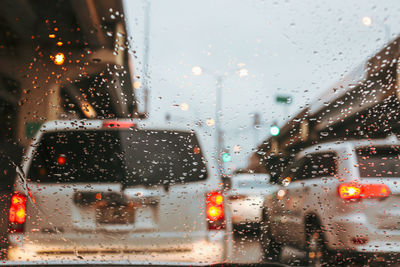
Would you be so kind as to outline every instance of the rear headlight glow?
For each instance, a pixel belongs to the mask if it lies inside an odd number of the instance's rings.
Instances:
[[[216,206],[212,206],[208,208],[208,215],[209,219],[214,220],[217,218],[220,218],[223,213],[223,209],[220,207]]]
[[[13,224],[18,224],[22,225],[25,221],[26,217],[26,202],[27,200],[25,196],[17,192],[12,195],[11,200],[11,204],[9,210],[9,222]]]
[[[57,159],[57,163],[60,165],[64,165],[66,162],[66,156],[62,154],[60,155],[59,155]]]
[[[340,185],[339,186],[338,190],[339,196],[343,199],[355,199],[370,198],[385,197],[389,196],[390,192],[390,190],[388,186],[384,184],[368,184],[348,183],[344,183]]]
[[[208,228],[216,230],[225,228],[225,224],[224,205],[223,195],[219,192],[211,192],[206,194],[206,213],[208,221]]]
[[[124,129],[134,128],[135,126],[135,124],[131,122],[127,121],[107,121],[103,122],[103,128],[126,128]]]

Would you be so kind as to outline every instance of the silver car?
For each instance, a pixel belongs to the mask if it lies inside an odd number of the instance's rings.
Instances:
[[[265,195],[269,192],[269,174],[241,173],[232,176],[232,185],[230,190],[228,193],[228,205],[231,211],[233,226],[253,226],[255,227],[259,225],[262,219],[262,212]]]
[[[130,262],[149,263],[160,262],[213,263],[225,261],[229,255],[232,245],[229,210],[225,209],[225,201],[213,161],[207,159],[207,153],[193,131],[174,129],[157,129],[146,127],[135,121],[116,121],[86,120],[82,121],[55,121],[44,124],[27,154],[20,175],[16,180],[15,192],[12,197],[9,212],[10,229],[8,256],[9,260],[28,261],[70,260],[117,261],[125,260]]]
[[[332,261],[338,263],[352,256],[361,254],[373,260],[390,262],[397,261],[400,247],[400,143],[395,137],[382,140],[364,140],[326,143],[313,146],[298,153],[293,162],[279,178],[276,182],[281,186],[265,198],[264,215],[263,248],[267,258],[277,259],[284,245],[288,245],[306,250],[307,262],[315,264]]]

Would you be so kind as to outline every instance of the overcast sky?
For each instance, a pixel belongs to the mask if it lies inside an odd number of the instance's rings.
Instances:
[[[173,120],[191,123],[195,120],[215,117],[215,75],[223,75],[222,124],[225,134],[225,145],[232,148],[235,144],[243,147],[242,153],[234,156],[232,168],[244,166],[249,152],[254,145],[268,136],[268,126],[275,121],[282,125],[284,117],[298,112],[302,106],[314,100],[343,76],[383,47],[388,37],[384,27],[390,31],[390,39],[395,38],[400,31],[400,2],[396,0],[361,0],[323,1],[305,0],[301,1],[221,0],[204,0],[200,1],[178,0],[152,0],[150,10],[150,59],[149,63],[151,88],[150,120],[163,123],[168,112]],[[136,63],[137,71],[141,72],[144,50],[144,20],[145,0],[125,0],[125,12],[128,20],[129,34],[133,39],[132,45],[138,56]],[[289,107],[275,103],[275,97],[280,94],[292,96],[294,101]],[[252,116],[255,112],[260,113],[263,126],[256,131],[252,126]],[[192,76],[191,70],[196,64],[205,70],[201,76]],[[236,74],[239,68],[247,68],[250,75],[241,78]],[[368,27],[363,24],[361,19],[366,16],[372,17],[372,25]],[[187,102],[189,109],[184,111],[178,106]]]

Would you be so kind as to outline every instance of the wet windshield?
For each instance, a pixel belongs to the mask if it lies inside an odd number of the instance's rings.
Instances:
[[[0,204],[0,262],[6,264],[69,265],[157,265],[210,266],[250,264],[273,266],[400,266],[400,0],[303,1],[251,0],[0,0],[0,15]]]
[[[118,131],[113,130],[109,131],[74,131],[50,133],[44,135],[38,146],[28,174],[30,181],[44,183],[88,183],[95,182],[112,183],[117,182],[128,186],[135,185],[141,185],[152,186],[166,183],[183,183],[204,180],[207,175],[206,169],[197,140],[192,134],[179,132],[131,130]]]
[[[398,146],[393,146],[389,147],[374,147],[360,148],[357,152],[357,156],[359,164],[360,177],[400,177],[400,151]]]

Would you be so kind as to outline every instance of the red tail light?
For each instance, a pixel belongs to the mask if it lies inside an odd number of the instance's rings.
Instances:
[[[368,198],[385,197],[389,196],[390,192],[390,190],[388,186],[384,184],[366,184],[348,183],[344,183],[339,186],[338,190],[339,196],[343,199],[357,199]]]
[[[25,196],[17,192],[13,194],[11,198],[11,202],[9,210],[9,221],[12,225],[12,229],[11,230],[20,232],[21,230],[22,232],[22,227],[25,222],[26,216],[26,202],[27,200]]]
[[[224,204],[224,200],[223,195],[219,192],[211,192],[206,194],[206,211],[208,222],[208,228],[216,230],[223,229],[225,228],[225,223]]]
[[[127,121],[106,121],[104,122],[103,123],[103,128],[125,128],[127,129],[135,127],[135,124],[131,122]]]
[[[62,155],[59,155],[57,159],[57,163],[60,165],[64,165],[66,162],[66,156],[64,154],[60,154]]]

